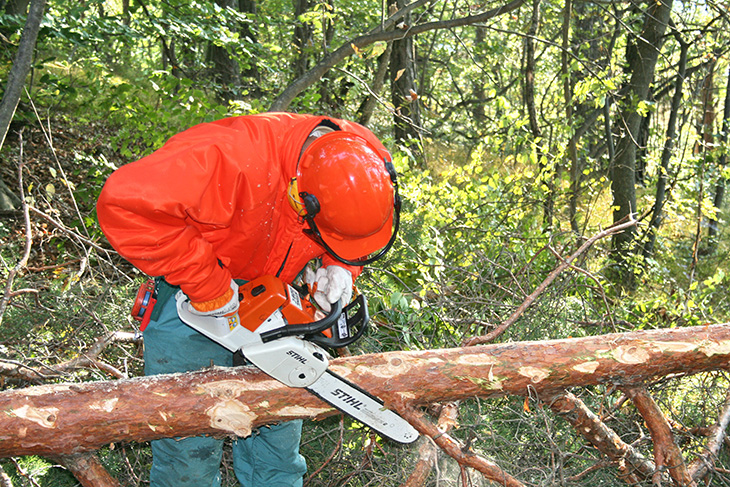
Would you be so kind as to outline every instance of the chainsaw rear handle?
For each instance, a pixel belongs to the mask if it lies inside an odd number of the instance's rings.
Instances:
[[[304,336],[321,332],[333,326],[337,321],[342,313],[342,306],[339,300],[332,304],[332,308],[329,314],[320,320],[304,324],[288,324],[280,327],[260,334],[261,342],[266,343],[281,338],[291,336]]]

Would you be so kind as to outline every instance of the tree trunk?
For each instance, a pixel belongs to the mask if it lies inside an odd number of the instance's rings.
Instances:
[[[0,151],[5,140],[20,99],[26,78],[30,70],[33,53],[45,6],[45,0],[33,0],[25,25],[13,65],[10,71],[3,96],[0,102]],[[15,209],[18,203],[17,199],[3,182],[0,175],[0,209],[5,210]]]
[[[311,24],[300,21],[300,16],[307,12],[311,7],[310,0],[293,0],[294,14],[294,35],[292,41],[295,51],[295,55],[292,67],[295,79],[303,76],[309,69],[309,53],[313,46],[313,34]]]
[[[627,59],[631,74],[622,112],[620,135],[616,149],[616,153],[610,173],[614,212],[613,217],[614,222],[620,221],[629,215],[637,212],[635,177],[635,171],[637,144],[642,117],[635,106],[635,102],[646,100],[654,75],[656,63],[663,43],[663,36],[670,17],[673,0],[661,0],[656,2],[649,2],[644,18],[644,25],[640,34],[629,40],[627,51]],[[629,229],[625,232],[614,236],[613,244],[618,271],[615,281],[629,289],[633,289],[636,285],[634,273],[627,259],[633,251],[632,246],[635,235],[635,229]]]
[[[261,75],[255,58],[250,58],[248,66],[243,69],[241,74],[242,78],[249,80],[246,84],[252,97],[256,98],[261,95]],[[256,44],[258,40],[258,34],[257,29],[254,24],[245,23],[241,28],[241,36],[250,40],[251,44]],[[257,12],[257,5],[256,0],[239,0],[239,11],[248,14],[255,19]]]
[[[96,449],[113,441],[144,441],[158,438],[207,434],[248,436],[253,428],[274,422],[302,418],[319,419],[336,413],[332,408],[305,390],[289,388],[252,367],[224,368],[215,367],[196,372],[113,381],[51,385],[0,392],[0,457],[34,454],[46,456],[68,455]],[[606,384],[630,386],[673,374],[688,374],[730,368],[730,324],[647,331],[582,338],[488,345],[451,349],[374,354],[335,359],[331,364],[332,370],[383,399],[387,405],[425,405],[438,402],[509,395],[553,397],[567,388]]]
[[[216,84],[216,91],[219,101],[227,102],[236,98],[237,92],[241,84],[240,72],[238,63],[229,53],[226,48],[210,43],[208,47],[207,60],[211,65],[211,76]],[[215,0],[216,5],[222,8],[228,8],[237,9],[239,2],[236,0]]]
[[[409,147],[419,160],[421,159],[419,128],[421,124],[418,96],[419,89],[416,85],[417,76],[416,71],[417,67],[416,63],[415,48],[412,37],[408,36],[393,42],[390,60],[391,97],[392,104],[395,108],[394,121],[394,139],[399,143]],[[407,2],[403,0],[393,0],[388,3],[399,10],[405,7]],[[407,14],[403,19],[405,25],[400,29],[407,30],[411,22],[411,15]]]
[[[708,253],[713,253],[716,249],[719,230],[719,217],[724,199],[726,181],[722,173],[727,163],[727,149],[725,149],[719,159],[718,163],[718,167],[720,174],[715,189],[715,194],[713,200],[713,204],[716,213],[715,217],[710,219],[708,233]],[[728,133],[730,130],[730,71],[728,71],[728,77],[724,105],[722,129],[719,136],[720,147],[724,147],[728,141]]]
[[[657,232],[663,220],[663,209],[666,199],[666,191],[668,178],[669,166],[676,137],[676,130],[677,120],[681,106],[683,90],[683,84],[686,73],[687,56],[689,44],[683,41],[678,33],[677,38],[680,45],[680,57],[675,85],[675,91],[672,99],[669,118],[666,133],[656,188],[654,208],[649,225],[648,235],[642,251],[645,258],[653,255]]]

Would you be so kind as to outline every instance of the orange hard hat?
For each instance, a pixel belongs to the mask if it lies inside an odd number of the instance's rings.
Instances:
[[[296,178],[292,179],[289,190],[289,201],[292,206],[309,224],[309,229],[304,230],[338,260],[350,265],[364,265],[382,257],[394,242],[399,222],[400,200],[397,190],[396,173],[386,151],[379,151],[362,136],[342,131],[335,131],[323,135],[314,140],[303,152],[298,165]]]

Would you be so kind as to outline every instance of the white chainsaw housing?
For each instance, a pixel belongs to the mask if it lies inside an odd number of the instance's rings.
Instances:
[[[265,343],[261,339],[260,333],[284,326],[285,322],[281,313],[277,310],[263,322],[255,332],[250,331],[239,323],[237,314],[230,317],[220,317],[202,316],[190,310],[191,306],[187,296],[179,290],[175,298],[179,317],[184,323],[233,352],[242,350],[245,357],[263,371],[275,379],[291,387],[306,387],[317,381],[327,369],[329,364],[327,352],[317,345],[297,337],[286,337]]]
[[[395,413],[385,408],[382,401],[328,370],[329,357],[326,351],[317,344],[296,336],[282,336],[264,342],[261,334],[288,326],[280,310],[275,311],[253,331],[242,325],[237,314],[228,318],[204,316],[192,311],[188,297],[181,290],[175,296],[178,315],[184,323],[233,352],[240,350],[251,363],[273,378],[290,387],[305,388],[333,406],[395,441],[409,445],[420,435],[411,425]]]

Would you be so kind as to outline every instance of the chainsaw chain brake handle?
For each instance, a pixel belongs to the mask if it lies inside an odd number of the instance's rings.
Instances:
[[[303,335],[305,339],[323,347],[328,347],[333,349],[346,347],[359,339],[366,332],[369,322],[369,316],[366,299],[364,294],[358,294],[356,298],[343,309],[335,324],[331,328],[331,337],[321,333],[307,334]]]
[[[290,324],[261,333],[261,340],[265,343],[288,336],[301,336],[305,339],[318,345],[331,348],[339,348],[347,346],[353,343],[363,335],[367,328],[369,321],[366,298],[363,294],[359,294],[356,299],[343,308],[340,302],[333,303],[330,313],[321,320],[303,324]],[[324,332],[330,330],[330,336]]]

